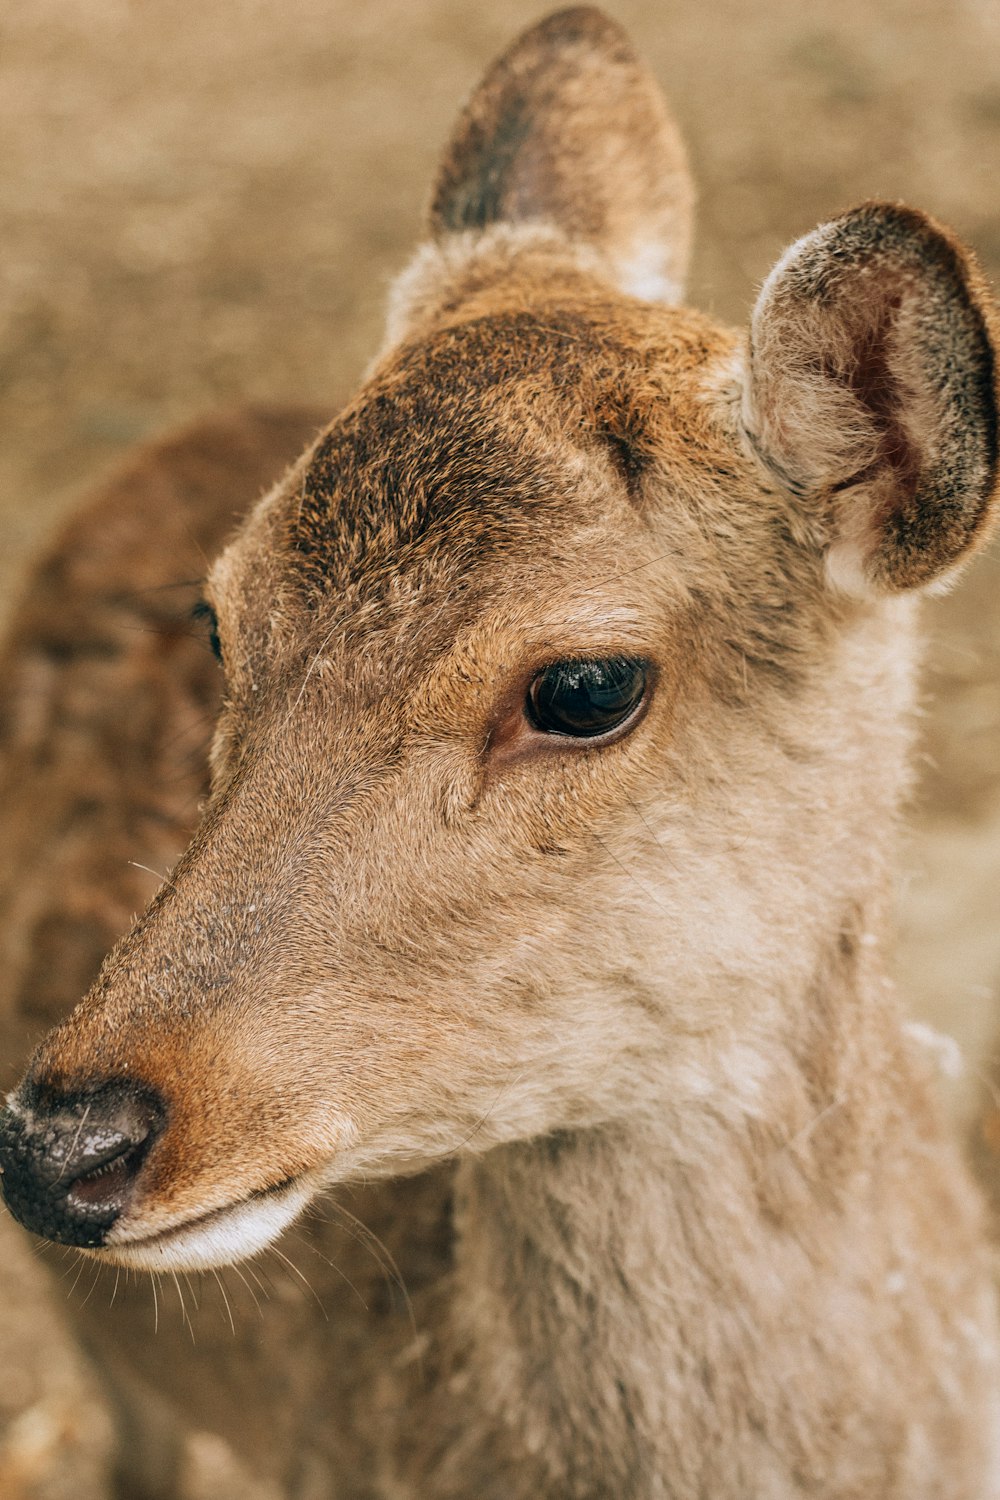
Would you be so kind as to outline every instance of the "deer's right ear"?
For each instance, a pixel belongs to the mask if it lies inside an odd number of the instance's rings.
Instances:
[[[553,14],[521,35],[487,72],[460,117],[441,164],[428,215],[432,238],[447,255],[449,245],[499,226],[547,226],[575,245],[596,253],[611,282],[624,291],[651,300],[676,301],[682,296],[690,250],[693,192],[682,143],[655,80],[635,56],[622,30],[595,8],[578,7]]]
[[[974,262],[947,231],[919,212],[891,203],[869,203],[823,225],[794,244],[767,278],[754,311],[743,410],[745,428],[760,458],[786,488],[801,496],[820,534],[831,583],[856,596],[882,595],[925,585],[950,574],[984,537],[997,510],[998,396],[992,303]]]

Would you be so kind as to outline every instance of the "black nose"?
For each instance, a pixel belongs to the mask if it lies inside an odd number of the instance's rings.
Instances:
[[[3,1173],[3,1194],[10,1212],[28,1229],[51,1240],[75,1246],[98,1247],[122,1211],[140,1167],[162,1126],[165,1111],[155,1095],[130,1081],[113,1081],[88,1094],[56,1097],[25,1087],[0,1116],[0,1167]]]

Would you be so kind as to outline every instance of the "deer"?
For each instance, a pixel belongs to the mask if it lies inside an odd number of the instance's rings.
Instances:
[[[869,201],[792,243],[762,285],[747,332],[726,329],[683,303],[694,197],[680,136],[656,84],[615,22],[587,6],[554,13],[525,32],[488,71],[459,118],[432,191],[425,240],[392,289],[385,346],[337,418],[252,414],[145,451],[118,490],[73,521],[50,563],[40,612],[18,627],[6,676],[42,636],[63,582],[85,617],[101,567],[160,580],[163,536],[196,491],[219,552],[198,606],[220,666],[217,685],[182,647],[155,647],[158,692],[218,708],[204,802],[190,845],[105,961],[85,998],[38,1043],[0,1121],[4,1200],[27,1230],[105,1265],[154,1274],[209,1271],[253,1258],[321,1203],[353,1190],[376,1209],[403,1271],[416,1266],[413,1329],[383,1309],[294,1323],[286,1353],[321,1370],[303,1398],[291,1378],[260,1420],[260,1446],[314,1455],[277,1475],[275,1494],[396,1500],[792,1500],[983,1500],[1000,1495],[1000,1349],[990,1224],[939,1102],[934,1071],[888,978],[893,848],[912,775],[920,596],[951,583],[988,534],[997,512],[995,313],[974,258],[947,229],[914,208]],[[133,749],[132,805],[157,798],[148,783],[169,715],[152,715]],[[167,1495],[170,1475],[135,1470],[127,1494]],[[245,515],[223,544],[237,491]]]

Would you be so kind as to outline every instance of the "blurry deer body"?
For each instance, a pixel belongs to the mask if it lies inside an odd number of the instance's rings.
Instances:
[[[996,488],[996,398],[987,310],[974,268],[946,233],[910,210],[873,204],[822,227],[790,249],[760,293],[749,342],[674,304],[686,262],[690,197],[680,148],[656,91],[610,22],[574,10],[529,32],[487,77],[462,118],[438,180],[428,244],[396,288],[388,344],[359,396],[252,512],[212,570],[207,587],[226,677],[208,800],[193,843],[70,1019],[41,1044],[5,1118],[5,1194],[28,1226],[130,1268],[184,1270],[226,1264],[265,1246],[319,1191],[340,1182],[414,1174],[454,1159],[453,1246],[443,1258],[424,1370],[358,1368],[376,1410],[365,1480],[328,1474],[328,1494],[439,1497],[982,1497],[1000,1495],[997,1333],[981,1216],[885,978],[883,952],[890,849],[910,751],[912,593],[955,569],[984,533]],[[547,671],[630,662],[642,693],[607,733],[555,731],[530,706]]]

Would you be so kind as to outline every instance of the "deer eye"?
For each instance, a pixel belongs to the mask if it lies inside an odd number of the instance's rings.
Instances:
[[[192,610],[192,618],[198,621],[207,621],[209,646],[218,661],[222,663],[222,652],[216,612],[210,604],[203,600],[195,604]]]
[[[645,697],[649,672],[646,662],[620,656],[598,660],[573,660],[557,662],[537,674],[528,688],[526,711],[530,722],[541,732],[581,738],[592,738],[609,733],[624,724],[637,712]]]

